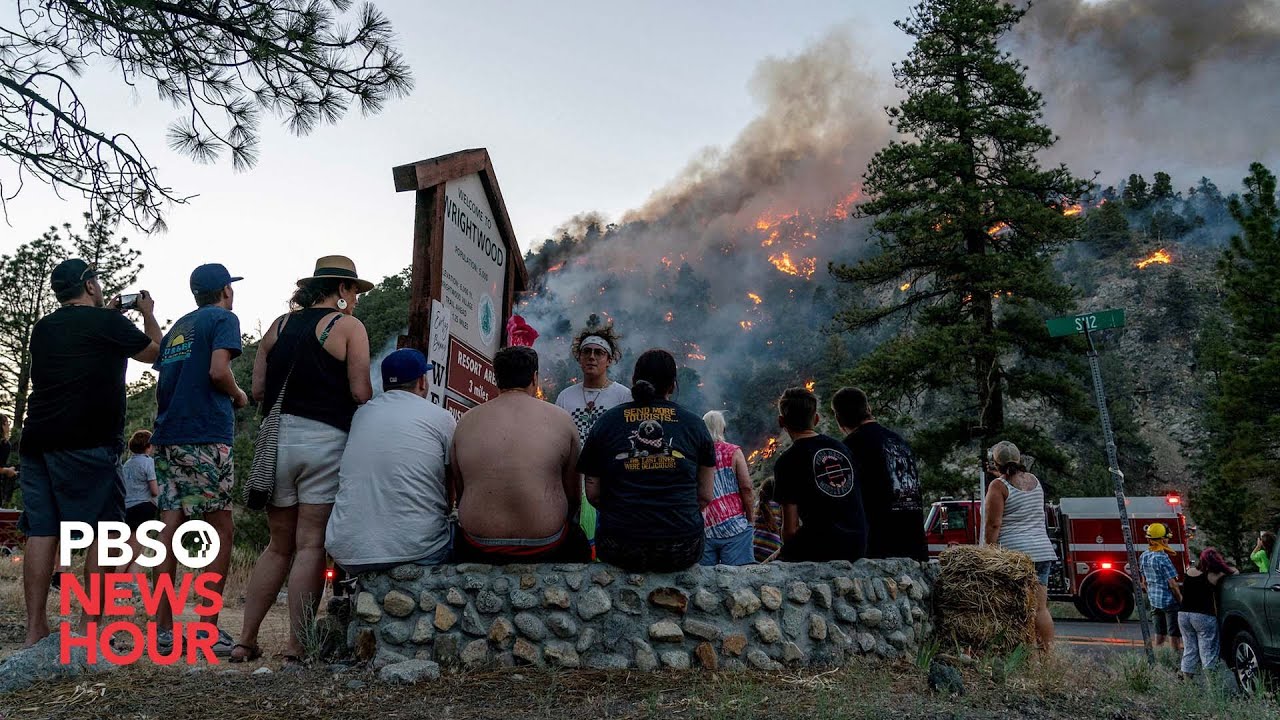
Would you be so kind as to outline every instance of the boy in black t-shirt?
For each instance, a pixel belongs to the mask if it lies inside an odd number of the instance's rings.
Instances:
[[[928,560],[921,486],[915,458],[908,444],[901,436],[877,423],[871,413],[866,394],[861,389],[845,387],[836,393],[832,401],[832,410],[841,429],[846,435],[843,442],[850,451],[863,500],[868,532],[866,558],[909,558],[922,561]]]
[[[775,466],[776,498],[783,510],[783,544],[781,558],[790,562],[841,560],[854,561],[864,556],[867,533],[861,493],[848,449],[839,441],[819,433],[814,429],[819,421],[816,396],[805,388],[796,387],[787,389],[779,401],[779,425],[787,432],[793,443],[779,458]]]

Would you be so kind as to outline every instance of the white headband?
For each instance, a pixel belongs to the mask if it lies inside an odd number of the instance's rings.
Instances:
[[[606,354],[612,356],[613,350],[607,340],[597,335],[592,335],[583,339],[579,344],[579,350],[580,352],[590,347],[597,347],[605,351]]]

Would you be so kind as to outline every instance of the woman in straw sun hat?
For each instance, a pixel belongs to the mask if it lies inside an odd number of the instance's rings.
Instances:
[[[1001,441],[991,449],[990,456],[999,477],[991,482],[987,490],[984,510],[985,524],[985,543],[1026,554],[1033,562],[1038,581],[1037,592],[1036,631],[1041,649],[1046,652],[1050,651],[1054,636],[1054,624],[1048,608],[1047,590],[1050,568],[1058,556],[1047,534],[1044,510],[1044,492],[1037,477],[1027,472],[1021,452],[1011,441]]]
[[[257,640],[259,627],[287,577],[290,635],[284,655],[288,661],[305,656],[298,634],[306,617],[314,617],[322,594],[325,557],[325,529],[337,491],[340,462],[355,409],[372,397],[369,340],[364,325],[353,314],[360,294],[373,288],[373,284],[360,278],[351,259],[335,254],[317,259],[313,274],[299,280],[291,299],[292,311],[275,320],[259,346],[253,373],[253,394],[264,414],[282,396],[274,489],[267,512],[271,540],[253,569],[246,595],[243,631],[230,659],[235,663],[260,656]]]

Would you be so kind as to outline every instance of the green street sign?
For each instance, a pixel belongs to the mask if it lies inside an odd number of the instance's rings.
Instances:
[[[1073,316],[1066,316],[1049,319],[1045,322],[1051,337],[1060,337],[1079,334],[1113,328],[1123,327],[1125,323],[1124,309],[1111,309]]]

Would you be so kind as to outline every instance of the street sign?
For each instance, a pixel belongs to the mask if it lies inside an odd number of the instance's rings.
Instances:
[[[1079,334],[1107,329],[1123,327],[1125,323],[1124,309],[1110,309],[1106,310],[1078,315],[1053,318],[1046,321],[1046,325],[1051,337],[1060,337]]]

